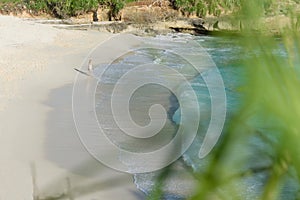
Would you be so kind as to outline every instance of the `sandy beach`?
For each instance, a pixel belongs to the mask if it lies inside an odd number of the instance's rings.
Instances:
[[[89,53],[94,47],[112,36],[112,34],[95,31],[81,31],[57,29],[50,25],[40,24],[31,20],[21,19],[9,16],[0,16],[0,133],[0,152],[1,156],[0,165],[0,200],[37,200],[54,198],[59,199],[70,199],[74,200],[85,199],[93,200],[108,199],[121,199],[125,200],[144,199],[143,194],[137,190],[133,183],[132,176],[128,174],[117,172],[104,166],[90,156],[81,144],[77,136],[72,114],[72,89],[76,73],[72,68],[79,67],[86,60]]]

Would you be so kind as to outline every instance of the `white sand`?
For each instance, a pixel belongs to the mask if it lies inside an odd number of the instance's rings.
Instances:
[[[111,36],[110,34],[88,31],[57,30],[50,25],[38,24],[34,22],[7,16],[0,16],[0,157],[0,200],[32,200],[34,195],[40,198],[58,196],[65,193],[67,197],[62,199],[87,199],[91,200],[106,199],[114,199],[131,200],[143,198],[142,194],[136,190],[130,175],[116,172],[98,163],[84,150],[77,137],[72,118],[71,101],[72,85],[76,74],[72,67],[80,65],[93,47]]]

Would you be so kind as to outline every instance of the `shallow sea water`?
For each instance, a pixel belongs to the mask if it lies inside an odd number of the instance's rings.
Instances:
[[[136,153],[154,151],[168,144],[175,136],[177,129],[182,123],[180,101],[194,106],[186,85],[179,82],[174,92],[155,84],[151,84],[141,87],[135,92],[130,101],[130,113],[134,121],[141,126],[145,126],[151,121],[148,112],[152,105],[159,104],[163,106],[167,113],[168,119],[165,125],[157,135],[147,139],[133,138],[125,134],[121,134],[118,125],[114,123],[113,114],[109,111],[111,92],[116,82],[127,72],[137,66],[147,63],[166,65],[178,71],[186,76],[196,94],[201,116],[197,133],[192,143],[179,159],[172,164],[170,176],[164,181],[164,198],[168,200],[179,199],[185,199],[191,196],[195,190],[196,182],[189,170],[200,172],[206,169],[210,157],[199,159],[198,154],[211,118],[211,97],[205,82],[205,77],[213,78],[216,73],[221,73],[225,87],[227,112],[226,114],[225,129],[228,121],[238,110],[242,95],[238,92],[246,77],[242,64],[243,56],[242,49],[237,41],[232,38],[201,36],[194,36],[182,34],[158,36],[146,39],[146,43],[159,45],[160,49],[146,48],[139,49],[124,56],[108,68],[104,74],[101,88],[98,88],[96,99],[97,116],[100,122],[104,125],[107,136],[119,147]],[[272,147],[264,143],[263,139],[254,135],[247,143],[234,146],[234,156],[227,162],[232,162],[231,175],[242,173],[249,169],[266,168],[272,164],[270,157],[272,153]],[[228,188],[220,189],[222,196],[231,199],[230,187],[239,191],[238,198],[249,200],[258,199],[268,176],[268,171],[260,171],[229,184]],[[213,60],[217,68],[203,67],[200,74],[193,70],[191,64],[176,54],[172,53],[172,49],[184,53],[198,51],[202,51]],[[134,182],[139,189],[148,195],[153,189],[157,179],[162,170],[158,171],[134,174]],[[299,187],[293,178],[287,176],[285,184],[282,186],[281,199],[296,199],[296,194]],[[182,49],[180,42],[192,41],[198,43],[201,47],[193,46],[189,49]],[[158,82],[162,79],[174,81],[175,77],[163,77],[158,74],[151,77],[142,77]],[[135,170],[135,160],[129,160],[121,155],[119,159]],[[202,65],[203,59],[199,57],[199,65]],[[241,162],[247,163],[244,165],[235,165]],[[216,86],[216,91],[224,88]],[[151,159],[144,162],[151,164]],[[102,112],[108,114],[103,117]],[[193,63],[198,62],[196,58]]]

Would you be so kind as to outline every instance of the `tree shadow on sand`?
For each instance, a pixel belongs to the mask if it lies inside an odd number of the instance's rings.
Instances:
[[[45,195],[48,197],[40,197],[36,194],[35,200],[56,199],[72,199],[116,187],[122,187],[128,185],[128,181],[132,181],[132,177],[127,174],[115,171],[106,167],[90,155],[81,143],[76,131],[72,111],[72,94],[73,84],[69,84],[59,88],[52,90],[47,101],[44,103],[51,108],[46,122],[47,132],[44,144],[46,158],[57,165],[59,167],[64,169],[69,172],[56,181],[48,185],[44,188],[40,188],[38,191],[48,195]],[[138,200],[145,199],[143,193],[130,189],[127,187],[133,198]],[[85,181],[75,181],[70,178],[73,174],[82,177],[83,180],[94,180],[84,184]],[[46,190],[53,191],[53,187],[61,191],[61,195],[54,197],[49,197],[52,195]],[[38,176],[44,176],[41,174],[33,174],[33,180]],[[65,188],[59,188],[60,183],[65,183]]]

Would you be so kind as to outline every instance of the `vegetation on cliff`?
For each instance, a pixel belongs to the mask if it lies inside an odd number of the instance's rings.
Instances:
[[[33,14],[46,13],[58,18],[67,18],[72,16],[76,16],[90,12],[96,12],[99,7],[105,8],[109,8],[109,16],[110,20],[119,20],[119,13],[126,4],[130,2],[136,2],[136,4],[152,2],[159,6],[164,5],[170,5],[170,8],[177,10],[186,16],[195,15],[201,17],[209,15],[218,16],[223,13],[238,13],[242,7],[252,6],[251,1],[243,0],[151,0],[146,2],[146,0],[142,1],[134,0],[0,0],[0,11],[3,13],[17,10],[26,10]],[[283,13],[287,13],[289,9],[293,6],[293,2],[298,2],[298,0],[261,0],[257,6],[257,13],[262,13],[262,14],[275,12],[273,10],[278,10]],[[289,5],[282,8],[281,4]],[[167,1],[167,4],[162,3]]]
[[[119,12],[124,6],[125,1],[121,0],[2,0],[0,3],[0,8],[4,9],[6,8],[10,9],[11,8],[15,8],[24,9],[30,11],[30,13],[35,14],[46,13],[58,18],[67,18],[73,16],[77,16],[89,12],[95,12],[99,6],[104,6],[110,9],[110,17],[112,18],[116,17]]]

